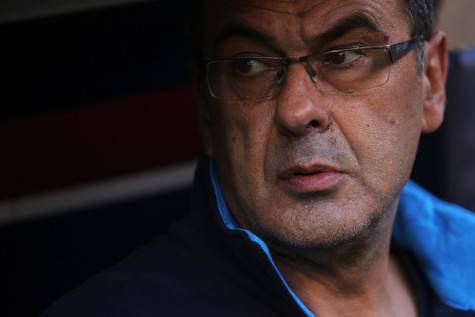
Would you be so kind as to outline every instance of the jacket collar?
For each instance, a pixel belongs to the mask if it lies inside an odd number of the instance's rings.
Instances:
[[[451,307],[462,310],[475,310],[475,214],[456,205],[445,202],[435,197],[410,180],[403,189],[401,194],[400,205],[393,229],[393,240],[403,247],[411,251],[416,257],[431,286],[442,302]]]
[[[460,207],[438,199],[410,180],[404,187],[401,193],[399,209],[393,229],[393,241],[414,254],[423,272],[427,277],[432,288],[443,303],[455,309],[466,310],[475,310],[475,251],[475,215]],[[211,182],[215,205],[219,215],[218,220],[225,230],[240,234],[257,247],[263,255],[288,294],[296,304],[304,316],[314,316],[287,284],[274,261],[266,243],[256,235],[249,230],[239,227],[228,208],[221,190],[214,162],[207,161],[208,176]]]

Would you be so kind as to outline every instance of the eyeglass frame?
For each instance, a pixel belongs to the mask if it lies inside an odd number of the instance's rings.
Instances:
[[[304,63],[306,71],[313,83],[317,83],[316,71],[310,66],[309,59],[313,57],[320,56],[327,54],[344,52],[371,49],[385,49],[388,53],[390,64],[394,64],[409,53],[412,50],[416,48],[417,43],[425,41],[424,37],[415,37],[406,41],[390,44],[376,45],[366,46],[358,46],[339,49],[335,49],[314,54],[297,57],[258,56],[259,58],[263,58],[271,60],[277,60],[282,62],[282,72],[281,79],[277,79],[277,84],[281,84],[284,78],[286,78],[289,65],[297,63]],[[229,62],[247,59],[252,59],[252,57],[236,57],[233,58],[204,59],[205,75],[208,91],[213,98],[222,100],[224,98],[217,97],[213,92],[209,81],[208,68],[210,64],[218,62]]]

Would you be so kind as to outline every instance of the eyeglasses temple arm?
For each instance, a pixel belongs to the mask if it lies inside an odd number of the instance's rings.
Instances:
[[[413,39],[412,39],[405,42],[394,44],[389,47],[389,53],[391,60],[392,64],[396,62],[410,52],[421,39],[417,38]]]

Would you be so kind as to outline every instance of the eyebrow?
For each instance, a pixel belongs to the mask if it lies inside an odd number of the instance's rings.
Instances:
[[[268,34],[264,33],[240,23],[234,22],[235,23],[228,24],[222,33],[218,36],[214,42],[214,52],[218,48],[220,44],[224,42],[228,39],[234,37],[241,37],[246,38],[265,45],[277,51],[281,51],[278,46],[274,38]]]
[[[343,36],[349,32],[356,29],[366,29],[372,32],[380,35],[386,40],[390,37],[379,27],[375,21],[366,14],[361,12],[355,12],[350,15],[343,18],[339,20],[332,26],[327,30],[320,34],[315,37],[312,41],[313,44],[318,47],[323,46]]]
[[[362,12],[355,12],[339,20],[327,30],[316,36],[311,40],[312,46],[317,47],[321,47],[343,36],[349,32],[356,29],[367,29],[372,32],[381,35],[386,40],[390,37],[379,27],[375,21],[366,14]],[[219,46],[219,45],[228,39],[234,37],[243,37],[265,45],[279,53],[283,53],[274,37],[270,35],[253,28],[237,22],[234,22],[227,25],[222,33],[218,36],[214,42],[214,52]]]

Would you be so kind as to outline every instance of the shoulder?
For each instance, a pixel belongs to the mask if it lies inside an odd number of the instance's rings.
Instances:
[[[211,274],[210,267],[206,262],[206,256],[198,252],[194,245],[197,238],[191,244],[178,235],[168,233],[136,251],[119,263],[93,277],[82,285],[52,305],[44,315],[49,317],[70,316],[182,316],[190,314],[190,306],[185,303],[197,304],[196,294],[205,294],[210,298],[214,297],[211,292],[201,290],[206,286],[201,283],[206,277],[210,284],[218,283],[216,275]],[[201,295],[206,302],[205,295]]]
[[[163,301],[172,301],[175,294],[180,288],[187,289],[181,280],[182,276],[179,272],[188,270],[183,270],[184,263],[189,263],[189,256],[184,254],[183,248],[177,246],[177,242],[167,236],[165,236],[138,250],[116,265],[98,274],[58,301],[46,312],[45,316],[127,316],[130,306],[134,306],[134,309],[145,310],[152,302],[158,305]],[[151,302],[151,293],[155,298]]]
[[[234,282],[241,279],[240,273],[232,267],[233,263],[220,252],[205,243],[200,235],[193,232],[193,227],[188,223],[181,223],[170,233],[163,236],[135,252],[116,265],[100,273],[52,305],[45,313],[43,317],[108,316],[126,317],[171,316],[191,316],[196,314],[210,316],[244,316],[259,308],[260,304],[242,288],[242,283]]]

